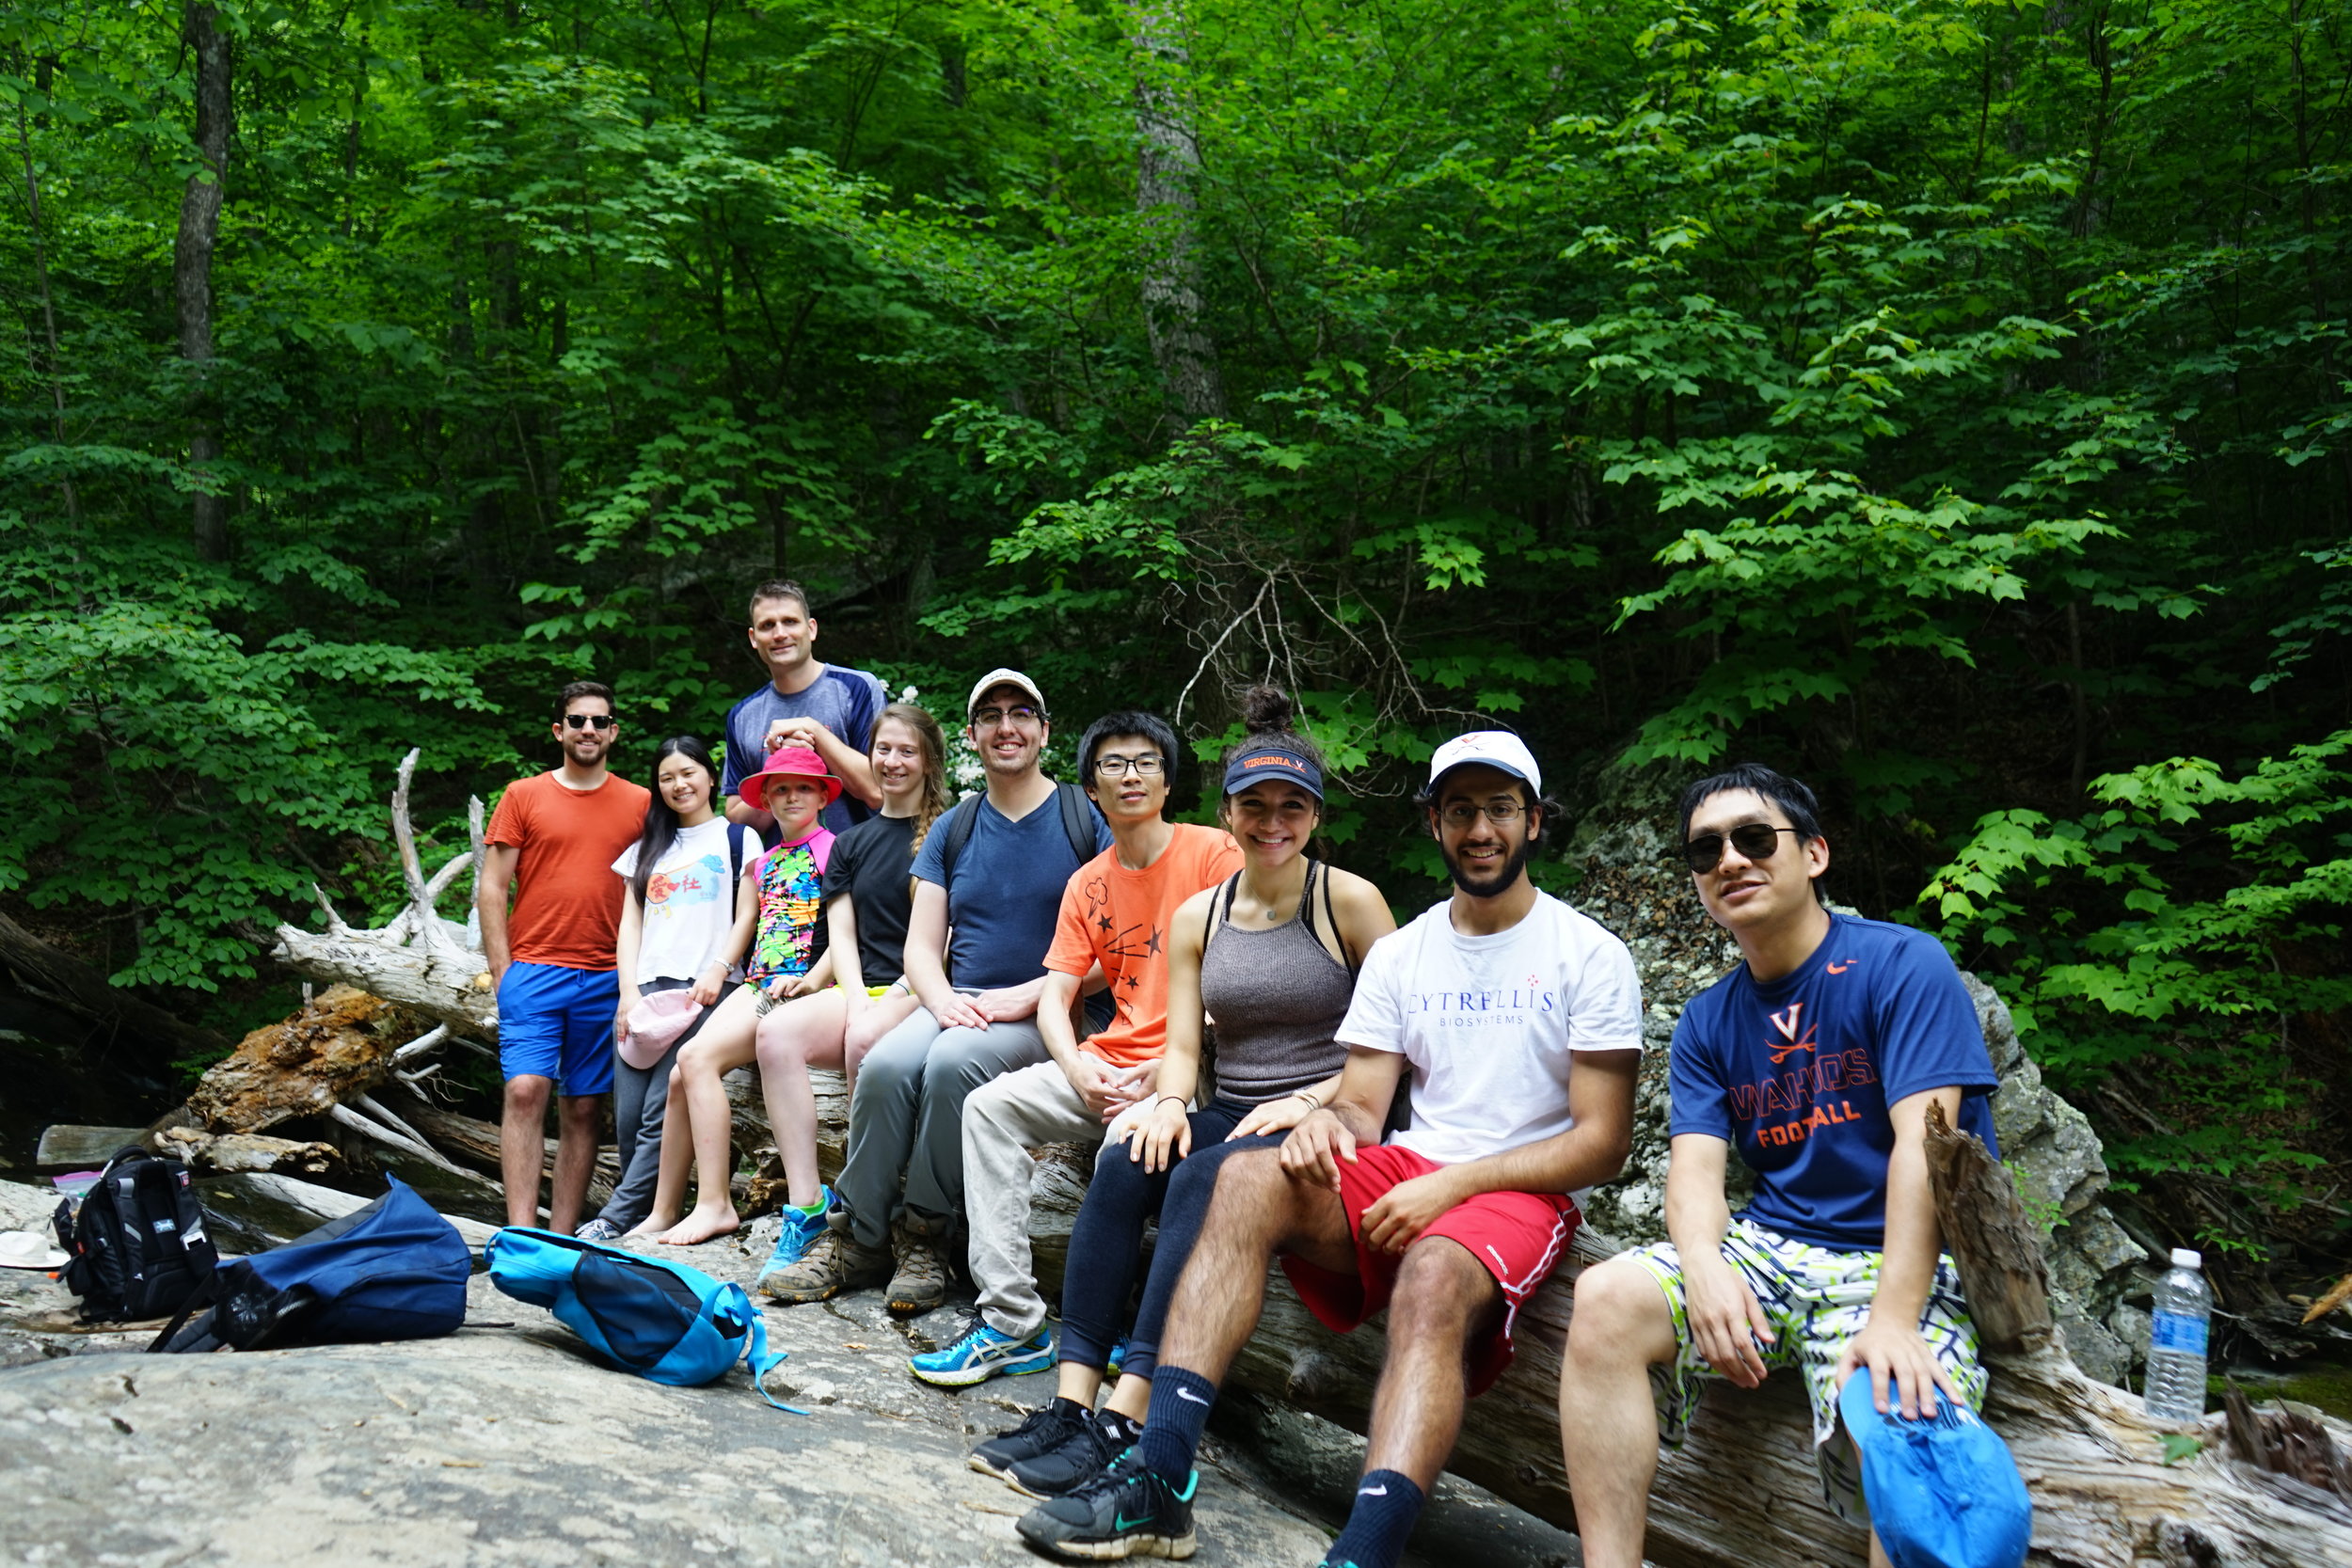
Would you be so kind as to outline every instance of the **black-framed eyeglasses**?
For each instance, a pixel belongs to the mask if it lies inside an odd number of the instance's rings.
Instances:
[[[973,713],[970,720],[972,727],[977,730],[986,730],[997,728],[1008,722],[1025,725],[1042,722],[1044,716],[1037,707],[1025,705],[1018,705],[1009,707],[984,707]]]
[[[1143,778],[1158,777],[1164,771],[1164,759],[1156,752],[1130,756],[1117,753],[1104,753],[1095,758],[1094,768],[1098,775],[1106,779],[1120,777],[1130,771]]]
[[[1769,860],[1776,853],[1778,837],[1782,833],[1799,834],[1799,829],[1749,822],[1731,829],[1728,834],[1708,833],[1690,839],[1679,847],[1678,852],[1692,872],[1702,875],[1713,871],[1721,862],[1726,838],[1744,859],[1755,863]]]
[[[1448,826],[1461,831],[1470,828],[1481,815],[1499,826],[1507,826],[1519,818],[1525,810],[1522,803],[1515,800],[1502,799],[1482,804],[1458,800],[1443,808],[1439,814],[1441,820]]]
[[[573,714],[564,714],[564,722],[566,727],[574,730],[592,728],[599,732],[612,728],[616,722],[616,718],[608,714],[588,715]]]

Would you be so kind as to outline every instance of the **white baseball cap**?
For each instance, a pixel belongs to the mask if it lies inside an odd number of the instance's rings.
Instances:
[[[1540,768],[1524,742],[1515,734],[1502,729],[1470,732],[1447,740],[1437,749],[1430,761],[1429,787],[1433,793],[1442,776],[1456,767],[1474,763],[1488,766],[1525,781],[1538,797],[1542,790]]]
[[[1035,702],[1041,712],[1046,711],[1046,704],[1037,685],[1021,671],[1000,667],[982,676],[973,687],[967,699],[967,720],[988,689],[998,686],[1011,685],[1027,693]]]

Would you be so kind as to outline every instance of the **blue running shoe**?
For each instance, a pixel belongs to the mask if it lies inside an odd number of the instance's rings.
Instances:
[[[911,1357],[908,1367],[915,1377],[936,1386],[954,1387],[973,1386],[995,1376],[1021,1374],[1044,1370],[1054,1363],[1054,1338],[1050,1323],[1026,1339],[1014,1339],[977,1319],[967,1332],[947,1348]]]
[[[811,1244],[827,1230],[826,1214],[834,1202],[834,1191],[829,1186],[820,1188],[819,1199],[812,1213],[787,1205],[782,1212],[782,1227],[773,1252],[760,1272],[755,1286],[755,1291],[765,1286],[771,1277],[799,1261]]]

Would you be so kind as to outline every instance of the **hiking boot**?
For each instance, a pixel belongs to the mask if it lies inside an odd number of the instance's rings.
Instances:
[[[1032,1546],[1063,1558],[1103,1560],[1137,1556],[1188,1559],[1197,1548],[1191,1507],[1198,1484],[1198,1471],[1190,1472],[1181,1492],[1143,1465],[1138,1451],[1130,1448],[1105,1473],[1075,1492],[1040,1503],[1016,1522],[1015,1530]]]
[[[889,1278],[885,1293],[885,1306],[891,1313],[916,1316],[945,1304],[951,1274],[950,1263],[938,1237],[913,1228],[902,1221],[896,1228],[896,1269]]]
[[[768,1280],[796,1264],[828,1230],[825,1215],[833,1197],[830,1188],[820,1188],[819,1201],[810,1210],[805,1211],[787,1206],[782,1212],[779,1235],[771,1256],[760,1271],[755,1291],[764,1291]]]
[[[1140,1427],[1127,1417],[1106,1410],[1093,1416],[1059,1444],[1012,1464],[1006,1479],[1016,1491],[1041,1499],[1070,1495],[1093,1481],[1105,1472],[1139,1436]]]
[[[1071,1402],[1055,1399],[1030,1412],[1019,1424],[976,1445],[967,1461],[971,1468],[1000,1480],[1010,1480],[1010,1466],[1057,1449],[1092,1421],[1092,1417]]]
[[[890,1256],[883,1248],[864,1246],[848,1233],[828,1228],[810,1244],[800,1259],[786,1268],[762,1275],[757,1283],[759,1292],[783,1305],[796,1305],[823,1301],[846,1291],[879,1285],[888,1276]]]

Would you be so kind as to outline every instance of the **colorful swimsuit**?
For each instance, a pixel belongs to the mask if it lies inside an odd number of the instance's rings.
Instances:
[[[760,858],[755,868],[758,891],[758,915],[745,975],[750,982],[804,974],[820,956],[821,880],[835,835],[821,827],[805,839],[775,848]]]

